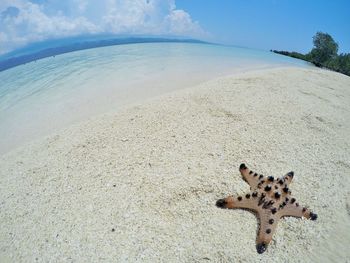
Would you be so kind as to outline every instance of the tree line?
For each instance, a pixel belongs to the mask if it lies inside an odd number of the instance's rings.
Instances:
[[[272,52],[304,60],[313,63],[315,66],[325,68],[339,72],[344,74],[350,76],[350,53],[342,53],[338,55],[338,45],[328,33],[318,32],[313,37],[313,41],[314,47],[309,53],[305,54],[294,52],[271,50]]]

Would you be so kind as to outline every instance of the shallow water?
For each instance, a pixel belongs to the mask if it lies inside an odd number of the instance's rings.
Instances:
[[[137,103],[145,99],[174,90],[189,87],[219,76],[258,69],[288,66],[309,67],[304,62],[269,52],[216,45],[184,43],[150,43],[146,44],[133,44],[105,47],[79,51],[47,58],[13,68],[0,73],[0,155],[24,143],[48,134],[56,130],[94,115],[119,109],[124,106],[131,103]]]

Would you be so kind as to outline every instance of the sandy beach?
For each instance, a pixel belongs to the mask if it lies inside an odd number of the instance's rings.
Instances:
[[[192,88],[172,92],[120,110],[92,118],[85,122],[65,128],[47,137],[31,142],[0,157],[0,262],[350,262],[349,244],[350,240],[350,131],[350,77],[321,69],[280,68],[239,74],[215,79]],[[318,214],[318,221],[287,217],[281,220],[272,242],[264,254],[257,254],[255,245],[258,223],[256,216],[249,211],[220,209],[215,206],[216,200],[232,194],[242,194],[250,190],[237,169],[244,162],[252,169],[266,175],[281,176],[290,171],[296,172],[290,189],[299,203],[308,207]]]

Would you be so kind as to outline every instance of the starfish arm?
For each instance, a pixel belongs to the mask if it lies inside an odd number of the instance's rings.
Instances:
[[[294,172],[292,171],[283,176],[283,180],[286,186],[287,186],[291,183],[294,176]]]
[[[259,232],[257,237],[256,244],[257,252],[260,254],[264,252],[271,241],[274,234],[276,230],[279,219],[280,218],[278,214],[273,214],[268,210],[262,210],[264,211],[259,211],[259,215],[260,223]]]
[[[255,189],[257,186],[259,182],[263,177],[262,175],[258,175],[258,173],[256,173],[251,170],[243,163],[242,163],[239,168],[239,170],[242,176],[248,183],[251,187],[253,189]]]
[[[245,196],[227,196],[229,197],[223,199],[219,199],[216,203],[217,206],[223,208],[233,209],[238,208],[244,208],[256,211],[257,209],[257,205],[256,198],[251,196],[250,194],[246,194]]]
[[[295,200],[296,199],[292,198],[291,202],[288,203],[284,208],[279,211],[279,215],[282,217],[287,216],[300,217],[304,217],[308,219],[315,220],[317,219],[317,214],[314,213],[309,209],[305,207],[300,206]]]

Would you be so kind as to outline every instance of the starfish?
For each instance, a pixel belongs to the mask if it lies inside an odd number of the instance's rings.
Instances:
[[[285,216],[302,217],[313,220],[317,220],[317,214],[313,213],[308,208],[300,206],[295,198],[291,197],[291,193],[289,186],[293,178],[294,174],[292,171],[280,178],[275,178],[272,176],[266,176],[260,175],[248,169],[246,165],[242,163],[239,168],[240,172],[243,177],[251,187],[251,192],[242,197],[243,196],[229,196],[223,199],[219,199],[216,203],[217,207],[230,209],[241,208],[252,210],[257,213],[260,220],[260,227],[256,242],[256,248],[258,253],[260,254],[266,251],[267,247],[271,240],[276,229],[279,219]]]

